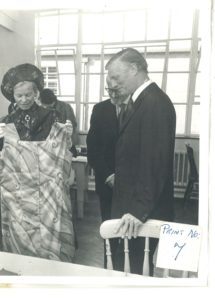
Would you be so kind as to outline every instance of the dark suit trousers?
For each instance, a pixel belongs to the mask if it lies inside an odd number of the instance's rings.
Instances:
[[[129,242],[129,249],[130,269],[131,273],[138,274],[142,275],[143,268],[144,250],[145,242],[145,238],[132,238]],[[117,239],[118,241],[118,246],[114,245],[114,247],[116,247],[114,256],[113,257],[113,264],[114,270],[123,271],[124,271],[124,241],[121,239]],[[150,239],[150,244],[149,248],[150,248],[149,256],[150,276],[153,276],[153,272],[154,268],[153,263],[153,255],[157,245],[158,241],[158,239]]]
[[[106,219],[107,220],[111,219],[111,208],[113,191],[112,190],[109,186],[104,184],[103,189],[98,192],[97,192],[99,197],[100,205],[101,217],[103,223]],[[112,240],[110,240],[111,252],[114,253],[115,253],[116,243],[116,241]],[[105,245],[105,241],[104,244],[104,265],[105,269],[107,267],[106,250]]]
[[[97,193],[99,197],[100,204],[100,208],[102,221],[103,223],[106,219],[107,220],[111,219],[111,210],[112,198],[113,192],[111,188],[108,185],[104,184],[101,190],[98,192]]]

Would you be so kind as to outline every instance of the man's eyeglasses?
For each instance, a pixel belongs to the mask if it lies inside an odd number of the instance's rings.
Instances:
[[[105,88],[106,91],[110,94],[117,93],[119,90],[119,88]]]

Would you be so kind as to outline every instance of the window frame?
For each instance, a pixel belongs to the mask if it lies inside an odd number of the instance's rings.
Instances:
[[[188,72],[183,72],[189,74],[187,89],[187,101],[180,104],[173,101],[173,105],[185,105],[185,129],[183,133],[177,133],[177,137],[199,137],[199,134],[193,134],[191,131],[193,105],[200,105],[200,102],[195,101],[195,80],[198,69],[201,54],[201,50],[199,47],[200,39],[198,35],[199,11],[197,10],[193,11],[193,19],[192,34],[191,38],[181,39],[177,39],[170,38],[171,34],[171,14],[169,15],[168,26],[168,34],[167,39],[163,40],[151,41],[147,40],[147,34],[145,33],[146,41],[138,41],[134,42],[126,41],[110,43],[100,42],[102,43],[83,43],[83,20],[84,16],[92,15],[92,12],[85,12],[80,10],[75,12],[74,10],[70,11],[55,10],[55,11],[38,13],[36,18],[37,30],[37,35],[38,39],[36,48],[37,58],[37,63],[40,67],[43,58],[42,53],[45,49],[51,49],[56,52],[61,48],[72,47],[74,51],[75,75],[75,95],[70,95],[72,98],[75,96],[76,114],[79,132],[83,133],[87,133],[89,126],[89,105],[98,103],[100,101],[104,100],[104,86],[105,88],[104,77],[105,72],[104,67],[105,49],[111,47],[121,49],[121,47],[129,46],[139,48],[140,46],[145,47],[145,54],[146,58],[151,54],[146,52],[150,45],[156,48],[156,43],[166,49],[160,54],[164,56],[164,64],[163,71],[158,73],[162,74],[162,81],[161,88],[166,92],[168,74],[175,73],[181,73],[176,71],[172,72],[168,70],[169,59],[172,55],[171,49],[171,41],[190,40],[191,45],[190,50],[186,52],[190,59]],[[54,45],[39,45],[39,17],[44,16],[51,15],[49,16],[57,15],[60,21],[60,14],[77,14],[78,20],[77,44],[61,45],[60,44]],[[83,72],[80,68],[83,64],[86,53],[84,53],[84,48],[91,46],[100,47],[100,54],[101,64],[100,75],[99,98],[96,102],[88,98],[89,92],[89,85],[83,85],[82,81],[82,77],[85,76],[85,82],[89,82],[90,79],[86,77],[96,75],[95,73]],[[60,81],[59,76],[61,75],[58,70],[57,72],[59,91],[58,96],[64,97],[60,90]],[[126,11],[117,11],[118,14],[122,14],[123,18],[130,12]],[[59,57],[55,52],[54,59],[57,67]],[[84,110],[84,120],[81,120],[81,111]],[[58,25],[57,39],[59,42],[59,33],[60,29]],[[122,40],[124,37],[126,33],[122,32]],[[147,11],[145,8],[144,12],[147,17]],[[177,52],[180,56],[180,51]],[[100,14],[98,11],[96,14]],[[84,124],[81,127],[80,124]]]

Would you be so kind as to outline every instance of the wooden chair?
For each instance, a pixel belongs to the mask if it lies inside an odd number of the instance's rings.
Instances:
[[[142,274],[145,276],[149,276],[149,246],[150,238],[155,238],[159,239],[161,225],[167,222],[163,221],[150,219],[141,226],[138,233],[138,237],[145,237],[145,246],[144,253],[145,251],[143,266],[143,270]],[[120,233],[114,233],[114,229],[116,225],[119,220],[117,218],[112,220],[108,220],[103,222],[100,227],[100,234],[103,239],[105,239],[106,248],[107,264],[107,269],[113,270],[112,256],[111,252],[110,243],[109,239],[116,238],[121,238]],[[124,239],[124,257],[125,255],[124,264],[124,273],[130,273],[129,252],[128,243],[128,239],[126,236]],[[169,277],[170,274],[169,269],[162,269],[160,276],[163,277]],[[188,277],[188,271],[182,271],[182,275],[179,277]]]
[[[196,189],[197,197],[198,199],[198,192],[199,176],[196,165],[194,157],[193,149],[187,142],[186,146],[188,159],[189,165],[189,174],[187,186],[184,195],[184,208],[186,205],[190,200],[192,196],[192,194],[194,194],[195,189],[193,188],[197,187]]]

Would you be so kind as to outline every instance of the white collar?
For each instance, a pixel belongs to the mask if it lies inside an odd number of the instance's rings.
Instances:
[[[132,97],[133,102],[135,102],[138,97],[144,89],[150,85],[153,81],[150,79],[146,81],[143,83],[143,84],[139,86],[133,94]]]

